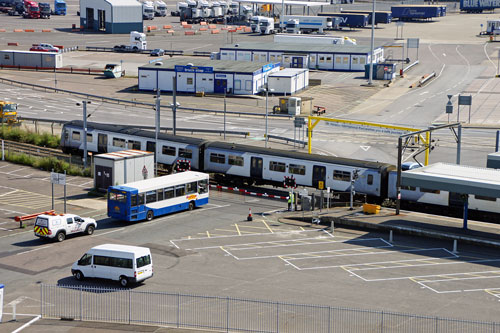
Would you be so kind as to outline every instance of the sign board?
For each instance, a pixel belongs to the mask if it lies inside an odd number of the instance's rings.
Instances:
[[[324,188],[324,181],[318,181],[318,188],[321,190],[325,189]]]
[[[264,73],[273,69],[274,67],[274,65],[272,64],[267,64],[262,67],[262,72],[264,72]]]
[[[407,41],[407,48],[419,48],[419,38],[408,38]]]
[[[51,183],[53,184],[66,185],[66,175],[64,174],[53,172],[51,172]]]
[[[213,73],[213,67],[194,66],[186,65],[187,66],[179,65],[175,65],[175,67],[174,67],[176,72],[183,72],[202,73]]]
[[[459,95],[458,104],[459,105],[469,105],[469,107],[472,103],[472,97],[471,95],[467,96]]]

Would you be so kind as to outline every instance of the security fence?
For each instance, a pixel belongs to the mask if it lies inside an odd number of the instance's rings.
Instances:
[[[160,292],[81,286],[41,285],[41,314],[43,318],[61,318],[88,321],[98,321],[131,324],[144,324],[186,328],[203,328],[228,332],[313,332],[317,333],[344,332],[410,332],[414,333],[445,332],[477,332],[500,333],[500,323],[472,321],[406,314],[314,305],[305,305],[227,297],[219,297]]]

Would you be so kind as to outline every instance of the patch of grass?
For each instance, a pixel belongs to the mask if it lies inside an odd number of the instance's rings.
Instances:
[[[46,133],[39,134],[32,131],[19,129],[20,128],[13,128],[5,126],[0,126],[0,138],[2,139],[24,143],[32,144],[43,147],[54,148],[58,148],[60,144],[60,137]]]
[[[12,153],[8,154],[5,154],[5,159],[10,162],[18,164],[26,165],[30,166],[47,171],[55,170],[53,172],[64,173],[65,170],[67,175],[89,177],[91,176],[91,169],[89,168],[83,169],[79,166],[70,164],[64,161],[58,159],[54,157],[36,157],[27,155],[25,154]]]

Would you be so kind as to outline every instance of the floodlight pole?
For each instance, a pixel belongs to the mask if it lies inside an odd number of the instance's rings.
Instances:
[[[161,91],[159,87],[157,87],[155,118],[155,177],[157,177],[158,173],[157,174],[158,166],[158,159],[159,155],[158,150],[158,140],[160,129],[160,117]]]
[[[173,115],[173,135],[176,135],[176,108],[177,106],[176,101],[177,83],[177,74],[175,71],[173,78],[173,103],[172,107]]]
[[[368,85],[372,85],[373,68],[374,52],[374,35],[375,15],[375,6],[376,0],[371,0],[373,1],[372,10],[372,18],[371,37],[371,47],[369,72],[369,76]]]
[[[402,156],[402,137],[398,137],[398,151],[397,170],[396,191],[396,215],[400,215],[401,186],[401,172],[402,162],[401,164]]]
[[[83,122],[84,136],[83,140],[84,152],[83,160],[84,164],[84,169],[86,168],[87,164],[87,157],[88,153],[87,148],[87,103],[90,103],[90,101],[88,101],[84,100],[83,102],[82,100],[83,110]]]

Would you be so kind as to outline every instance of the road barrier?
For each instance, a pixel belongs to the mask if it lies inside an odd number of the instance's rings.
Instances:
[[[18,221],[20,225],[18,226],[21,228],[23,228],[23,221],[24,221],[36,218],[38,216],[44,214],[54,214],[55,212],[54,210],[50,210],[48,211],[42,212],[29,215],[19,216],[15,216],[15,220],[17,223]]]
[[[185,31],[185,35],[195,35],[196,31]]]
[[[217,29],[213,29],[212,31],[211,29],[211,34],[218,34],[221,32]]]
[[[426,75],[422,78],[423,79],[419,81],[419,85],[417,86],[421,87],[422,86],[428,81],[432,78],[436,77],[436,72],[432,72],[431,74]]]
[[[0,29],[0,32],[6,32],[6,29]]]
[[[319,305],[297,304],[265,300],[173,293],[166,292],[108,288],[79,285],[52,285],[40,284],[40,310],[42,318],[57,318],[69,320],[98,321],[113,323],[155,325],[183,328],[205,329],[228,332],[290,332],[377,332],[381,333],[404,332],[431,332],[435,333],[476,332],[499,332],[500,323],[476,321],[382,311],[357,309]]]
[[[19,46],[19,43],[17,42],[8,42],[7,45],[10,46]]]

